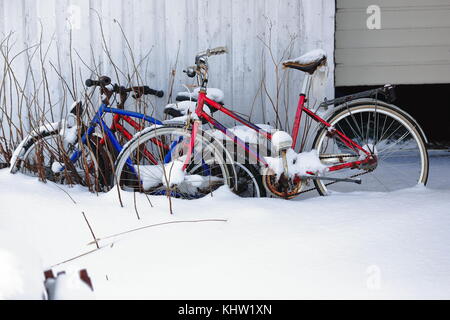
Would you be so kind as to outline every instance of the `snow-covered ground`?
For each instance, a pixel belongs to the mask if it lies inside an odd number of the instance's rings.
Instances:
[[[102,249],[54,267],[54,271],[87,269],[91,277],[97,298],[156,298],[201,299],[232,298],[236,299],[367,298],[450,298],[450,151],[431,151],[430,185],[388,193],[369,193],[357,192],[326,197],[310,196],[294,201],[271,199],[240,199],[225,189],[218,190],[212,197],[191,201],[173,200],[174,216],[169,215],[168,200],[164,197],[151,197],[152,207],[145,196],[136,194],[136,204],[141,219],[137,220],[132,193],[121,193],[125,208],[120,208],[116,189],[107,194],[94,195],[80,187],[68,188],[50,183],[44,184],[30,177],[9,174],[7,169],[0,170],[0,298],[37,297],[39,290],[31,281],[37,277],[36,269],[47,268],[94,249],[93,239],[82,214],[84,211],[97,238],[104,238],[117,233],[162,222],[208,219],[223,219],[227,221],[188,222],[159,225],[99,241]],[[28,269],[20,268],[22,257]],[[23,249],[33,253],[24,258]]]

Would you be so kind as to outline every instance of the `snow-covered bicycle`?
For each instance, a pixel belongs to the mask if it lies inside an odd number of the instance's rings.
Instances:
[[[84,109],[80,101],[75,102],[69,110],[67,117],[59,122],[46,124],[39,128],[32,130],[22,141],[16,149],[10,161],[10,173],[21,172],[28,175],[37,176],[42,180],[47,180],[67,184],[78,184],[87,186],[96,191],[108,190],[112,183],[112,165],[116,156],[122,150],[122,138],[126,141],[131,139],[132,135],[126,128],[124,122],[137,130],[142,130],[144,126],[132,119],[140,119],[150,124],[163,124],[159,120],[144,114],[125,110],[124,105],[129,93],[133,93],[133,98],[138,99],[144,95],[163,96],[163,91],[152,89],[147,86],[136,86],[128,88],[112,84],[109,77],[103,76],[96,80],[86,79],[86,87],[101,87],[102,102],[89,124],[85,124],[81,119]],[[120,95],[116,108],[110,107],[110,99],[115,94]],[[108,126],[104,120],[104,116],[107,112],[113,114],[112,124]],[[145,156],[153,159],[152,155],[146,152]],[[96,131],[99,126],[100,130]]]
[[[389,102],[394,96],[394,88],[390,85],[345,97],[323,102],[322,106],[335,105],[333,114],[325,120],[308,108],[306,103],[312,76],[318,68],[326,63],[326,53],[322,50],[315,50],[295,59],[283,62],[284,67],[306,72],[299,99],[292,132],[264,130],[261,126],[252,123],[207,96],[208,72],[208,57],[226,53],[224,46],[202,52],[196,56],[195,65],[185,70],[189,77],[198,77],[200,85],[195,112],[186,116],[183,123],[167,124],[146,129],[137,134],[120,153],[116,162],[116,174],[119,185],[123,188],[140,186],[141,191],[151,189],[154,182],[161,181],[163,174],[151,164],[135,162],[131,172],[126,159],[145,159],[141,154],[142,148],[146,148],[153,139],[163,139],[171,143],[164,179],[174,189],[178,189],[189,198],[201,197],[223,185],[229,185],[236,179],[235,172],[230,172],[227,165],[236,160],[235,153],[230,160],[229,154],[221,153],[220,144],[224,144],[208,130],[203,130],[204,122],[219,131],[232,142],[233,147],[242,151],[255,161],[251,166],[258,168],[259,174],[254,175],[257,186],[273,196],[289,199],[316,188],[322,196],[335,191],[342,192],[358,190],[377,191],[390,191],[426,183],[428,176],[428,158],[425,135],[416,121],[404,111],[388,102],[381,101],[376,97],[384,95]],[[211,111],[220,111],[252,130],[268,141],[272,154],[261,154],[259,148],[245,142],[229,128],[225,127],[213,117]],[[298,153],[294,151],[303,113],[319,125],[311,151]],[[199,175],[196,170],[203,168],[211,168],[214,163],[214,170],[205,170]],[[130,174],[134,174],[133,182],[128,181]]]
[[[161,97],[164,93],[145,86],[126,88],[111,84],[111,78],[103,76],[98,80],[86,80],[86,87],[100,87],[102,98],[102,103],[90,124],[85,124],[80,120],[83,109],[81,102],[75,102],[71,108],[66,119],[56,123],[48,124],[31,132],[17,147],[11,160],[11,173],[21,172],[28,175],[37,176],[42,180],[48,180],[60,183],[85,185],[96,191],[107,191],[114,183],[113,164],[123,145],[133,137],[125,125],[137,131],[143,130],[145,126],[132,119],[142,119],[149,125],[163,126],[163,122],[149,116],[123,109],[129,92],[133,92],[133,96],[137,99],[146,94],[152,94]],[[128,167],[133,170],[133,161],[147,162],[153,165],[154,173],[157,177],[153,181],[153,185],[147,192],[153,195],[161,195],[169,193],[176,197],[180,197],[180,192],[168,190],[167,185],[161,175],[164,171],[164,166],[171,159],[166,155],[171,146],[165,143],[166,139],[153,139],[152,144],[140,150],[145,159],[128,158]],[[195,97],[187,97],[180,93],[176,97],[179,103],[166,105],[164,112],[173,117],[183,117],[187,111],[182,108],[194,104]],[[240,196],[261,196],[250,191],[252,186],[240,183],[232,190]],[[196,170],[197,176],[201,170],[207,173],[214,171],[214,166],[209,167],[206,162]],[[211,95],[212,99],[222,104],[223,96],[222,90],[216,89],[216,95]],[[112,94],[120,95],[116,108],[109,107]],[[111,125],[107,126],[102,117],[107,113],[113,113]],[[245,182],[249,179],[246,171],[238,170],[240,179]],[[181,197],[187,197],[189,193],[184,193]],[[95,127],[100,127],[99,131],[95,131]],[[133,173],[128,179],[133,180]],[[233,171],[232,166],[227,166]]]

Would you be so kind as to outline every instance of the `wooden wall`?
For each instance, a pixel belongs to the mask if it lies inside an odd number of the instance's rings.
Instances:
[[[281,58],[293,35],[297,37],[286,58],[298,56],[309,50],[319,47],[324,48],[329,56],[328,79],[316,87],[325,88],[328,97],[333,95],[334,69],[333,68],[335,0],[16,0],[0,0],[0,32],[3,37],[13,30],[14,53],[38,42],[42,34],[42,47],[45,53],[45,70],[50,80],[53,112],[59,114],[66,99],[70,105],[70,97],[65,97],[59,77],[51,65],[56,66],[68,83],[72,85],[71,69],[75,70],[75,85],[78,91],[83,91],[83,80],[92,75],[89,69],[96,65],[100,74],[110,75],[114,81],[126,84],[126,75],[133,73],[133,61],[128,46],[132,48],[135,64],[147,57],[138,67],[143,82],[149,86],[167,91],[169,86],[169,75],[172,69],[176,70],[174,86],[174,92],[184,90],[182,85],[191,81],[182,73],[183,68],[193,64],[195,53],[206,48],[225,45],[230,49],[228,55],[210,58],[210,86],[221,88],[225,93],[225,104],[242,113],[251,116],[253,121],[274,123],[274,111],[265,91],[274,96],[276,85],[272,58],[262,42],[271,43],[275,60]],[[290,71],[286,74],[280,70],[283,81],[279,107],[282,113],[292,119],[303,74],[297,71]],[[23,83],[30,82],[26,58],[22,55],[15,60],[13,65],[18,72],[17,79]],[[105,42],[115,63],[124,73],[117,78],[105,51],[98,16],[102,19]],[[36,75],[43,73],[37,53],[32,58],[32,67]],[[156,115],[160,114],[161,107],[167,102],[166,98],[154,101]],[[25,90],[34,91],[30,83]],[[127,40],[122,36],[119,21]],[[260,85],[265,78],[265,86]]]

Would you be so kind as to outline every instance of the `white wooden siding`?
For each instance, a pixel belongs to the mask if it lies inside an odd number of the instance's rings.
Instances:
[[[429,1],[409,0],[382,0],[374,2],[370,0],[353,1],[347,0],[338,0],[336,18],[336,86],[357,85],[371,85],[387,83],[400,84],[450,83],[450,0],[433,0]],[[366,21],[369,16],[366,12],[367,6],[377,4],[381,9],[381,30],[367,30]]]
[[[75,57],[76,85],[80,91],[84,79],[92,76],[88,68],[78,59],[78,55],[91,66],[98,65],[100,74],[110,75],[114,81],[126,82],[123,76],[116,77],[114,71],[102,46],[97,11],[103,22],[105,40],[118,67],[128,73],[132,73],[132,62],[127,45],[123,38],[117,21],[119,21],[133,51],[136,63],[148,54],[148,63],[139,67],[143,82],[154,88],[168,90],[170,70],[176,69],[174,92],[184,90],[182,85],[191,81],[181,72],[185,67],[193,64],[195,53],[206,48],[224,45],[230,49],[228,55],[210,58],[210,87],[220,87],[225,93],[225,103],[233,109],[252,116],[253,120],[273,123],[273,112],[268,100],[259,89],[265,71],[268,91],[273,94],[275,83],[271,61],[258,36],[268,42],[268,31],[267,18],[273,22],[272,43],[275,56],[279,58],[288,44],[290,33],[299,35],[290,56],[297,56],[316,47],[324,48],[329,56],[329,80],[324,83],[328,97],[333,95],[334,25],[335,7],[333,0],[120,0],[0,0],[0,33],[4,35],[11,31],[15,31],[16,51],[38,42],[42,26],[44,47],[53,41],[46,58],[46,71],[50,78],[54,112],[58,113],[62,107],[63,91],[58,77],[49,63],[59,66],[62,74],[71,84],[69,56]],[[289,86],[282,101],[290,103],[285,112],[293,114],[303,74],[296,71],[289,71]],[[70,52],[70,34],[67,21],[70,16],[70,8],[80,10],[79,25],[72,29],[72,46],[75,51]],[[19,72],[19,80],[26,82],[25,58],[21,57],[13,64]],[[168,100],[164,98],[154,100],[156,115],[161,115],[160,109]],[[32,64],[37,73],[42,72],[35,58]],[[178,62],[175,69],[175,62],[179,49]]]

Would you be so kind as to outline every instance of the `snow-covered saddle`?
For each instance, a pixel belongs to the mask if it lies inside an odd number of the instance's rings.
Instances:
[[[325,51],[321,49],[315,49],[297,58],[289,60],[283,62],[283,67],[287,68],[291,68],[312,74],[316,71],[319,66],[325,65],[327,58]]]
[[[179,92],[176,97],[176,101],[184,101],[188,100],[197,101],[198,96],[200,88],[196,88],[191,92]],[[207,88],[207,97],[215,101],[220,104],[223,104],[224,96],[224,95],[223,91],[217,88]]]
[[[196,102],[194,101],[185,100],[185,101],[176,102],[176,103],[167,104],[164,109],[164,113],[176,118],[188,115],[190,113],[195,113],[196,106]]]
[[[173,103],[166,105],[164,109],[164,113],[176,118],[177,117],[185,116],[189,113],[193,113],[195,112],[197,97],[198,99],[199,88],[195,88],[192,92],[179,92],[176,97],[177,103]],[[220,104],[223,104],[224,94],[222,90],[215,88],[207,88],[207,97],[215,101]],[[218,110],[214,108],[205,103],[209,108],[211,113],[212,113]]]

